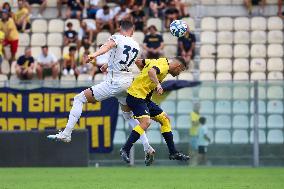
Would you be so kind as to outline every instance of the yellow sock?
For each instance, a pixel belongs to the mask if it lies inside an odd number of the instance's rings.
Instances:
[[[133,130],[140,134],[141,135],[145,132],[143,128],[139,125],[135,126]]]

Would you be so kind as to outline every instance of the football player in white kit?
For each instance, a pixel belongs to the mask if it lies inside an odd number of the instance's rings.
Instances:
[[[128,21],[121,21],[120,30],[119,34],[112,35],[106,43],[97,51],[88,57],[90,62],[96,59],[96,57],[107,52],[111,55],[110,56],[107,64],[102,67],[102,71],[106,71],[108,69],[107,77],[102,83],[93,86],[81,92],[74,97],[73,105],[69,115],[69,118],[65,129],[54,135],[48,135],[47,138],[58,141],[67,142],[71,142],[71,133],[75,126],[81,115],[84,103],[93,103],[97,101],[101,101],[112,97],[116,97],[120,103],[124,119],[128,121],[129,125],[133,128],[140,123],[134,118],[132,113],[126,103],[126,98],[127,94],[126,91],[133,81],[133,74],[129,71],[129,67],[136,61],[140,49],[138,44],[132,37],[134,30],[134,26],[132,22]],[[155,151],[149,144],[148,140],[145,134],[140,137],[140,139],[144,147],[145,155],[145,164],[150,165],[153,160]]]

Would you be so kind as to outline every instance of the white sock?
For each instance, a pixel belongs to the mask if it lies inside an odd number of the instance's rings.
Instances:
[[[133,117],[133,113],[131,112],[124,112],[122,111],[123,116],[126,121],[128,121],[128,123],[131,127],[132,128],[133,128],[138,125],[139,125],[139,121],[138,120],[133,118],[132,115]],[[148,139],[145,133],[145,131],[140,137],[140,139],[143,145],[145,153],[146,152],[147,152],[150,147],[151,147],[149,143]]]
[[[81,93],[75,96],[74,99],[72,108],[70,112],[68,121],[66,127],[63,132],[63,134],[67,135],[71,135],[73,128],[74,130],[75,125],[79,119],[81,115],[83,107],[83,104],[87,102],[87,100],[84,94],[84,92],[81,92]]]

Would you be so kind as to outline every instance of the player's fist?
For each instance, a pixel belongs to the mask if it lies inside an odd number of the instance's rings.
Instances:
[[[92,63],[94,60],[95,58],[96,57],[90,54],[87,56],[87,63]]]
[[[162,95],[163,93],[163,89],[160,83],[159,85],[158,83],[157,87],[157,91],[158,95]]]

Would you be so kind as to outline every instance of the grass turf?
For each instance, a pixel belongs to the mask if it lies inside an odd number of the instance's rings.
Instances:
[[[217,189],[284,189],[284,168],[261,168],[257,169],[247,168],[222,168],[218,167],[214,168],[167,167],[141,167],[123,168],[115,167],[101,168],[0,168],[0,189],[130,189]]]

